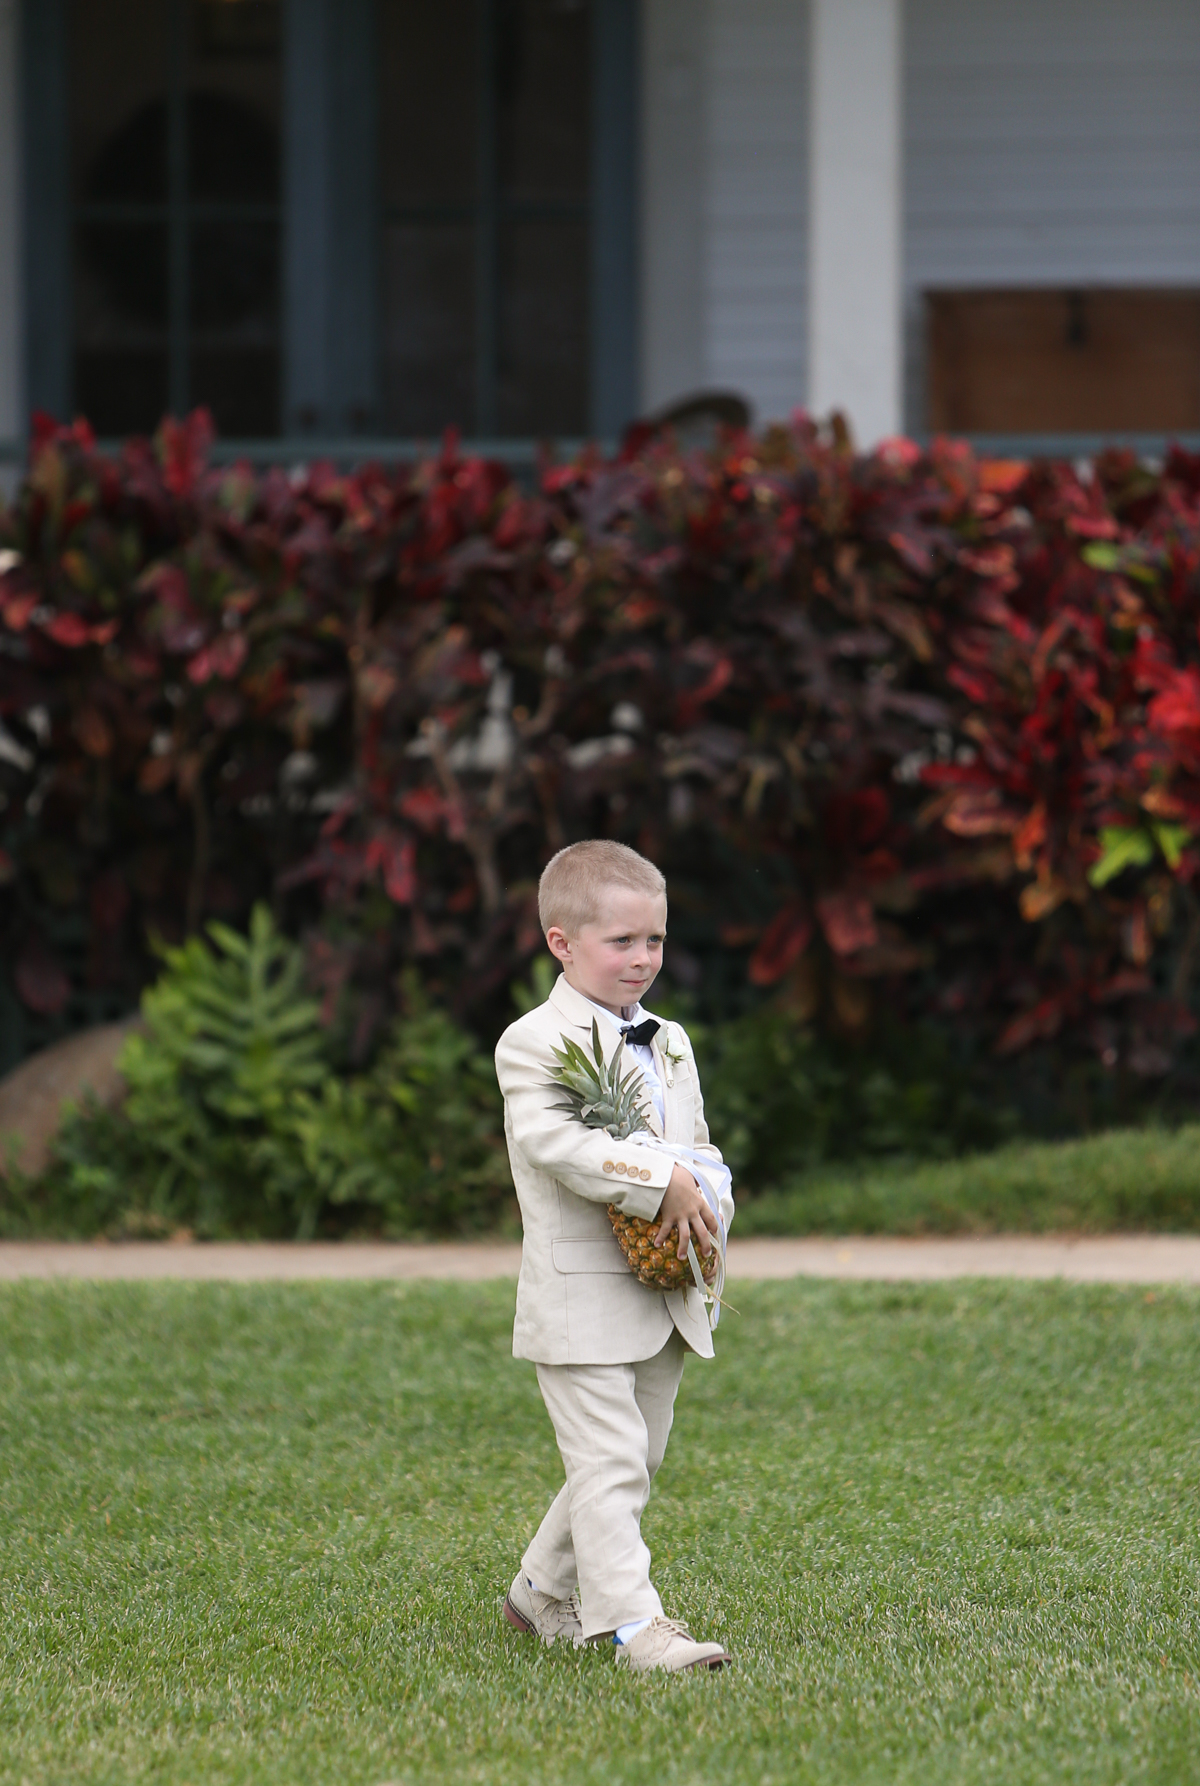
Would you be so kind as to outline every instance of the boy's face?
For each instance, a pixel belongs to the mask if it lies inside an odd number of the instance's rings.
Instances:
[[[661,967],[667,915],[666,896],[650,896],[625,887],[605,887],[599,895],[597,920],[583,926],[575,936],[569,938],[560,927],[552,926],[546,936],[548,947],[561,964],[568,983],[583,995],[616,1014],[637,1004],[648,992]]]

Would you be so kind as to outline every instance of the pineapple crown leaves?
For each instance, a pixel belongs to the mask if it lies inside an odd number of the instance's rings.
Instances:
[[[558,1107],[582,1119],[587,1126],[603,1130],[617,1141],[649,1129],[647,1113],[641,1097],[643,1082],[640,1070],[635,1066],[623,1077],[620,1070],[621,1048],[616,1049],[610,1061],[605,1059],[596,1018],[592,1019],[592,1058],[574,1039],[563,1037],[563,1047],[550,1050],[558,1064],[551,1071],[551,1079],[565,1091],[567,1100]]]

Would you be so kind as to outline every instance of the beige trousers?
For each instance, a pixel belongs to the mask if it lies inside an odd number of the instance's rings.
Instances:
[[[562,1599],[578,1587],[585,1638],[603,1635],[626,1623],[661,1615],[662,1604],[649,1579],[650,1553],[641,1536],[640,1523],[652,1480],[665,1454],[687,1347],[676,1331],[654,1357],[628,1365],[537,1365],[538,1383],[553,1424],[567,1479],[522,1558],[522,1570],[540,1591]]]

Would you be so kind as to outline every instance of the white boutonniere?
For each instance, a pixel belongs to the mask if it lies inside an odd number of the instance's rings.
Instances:
[[[668,1023],[662,1026],[660,1046],[666,1069],[667,1082],[670,1087],[674,1085],[674,1068],[686,1059],[686,1051],[681,1035],[675,1027]]]

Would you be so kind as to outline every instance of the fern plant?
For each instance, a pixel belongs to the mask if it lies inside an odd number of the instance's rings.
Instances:
[[[234,1120],[260,1120],[282,1109],[294,1091],[318,1086],[326,1071],[318,1002],[304,994],[302,951],[277,931],[267,906],[254,908],[247,938],[216,921],[207,927],[214,950],[196,938],[164,953],[167,972],[142,1000],[150,1035],[132,1035],[121,1063],[131,1087],[131,1112],[136,1109],[137,1086],[151,1053],[168,1063],[211,1109]]]
[[[50,1169],[30,1206],[61,1231],[166,1232],[183,1225],[201,1234],[312,1235],[320,1225],[389,1233],[464,1230],[492,1224],[511,1193],[503,1148],[500,1099],[490,1062],[469,1035],[427,1000],[413,975],[403,985],[404,1012],[395,1022],[371,1072],[345,1079],[333,1072],[330,1041],[305,987],[302,950],[278,932],[267,908],[259,906],[245,938],[222,924],[163,954],[164,973],[143,998],[145,1032],[129,1037],[119,1062],[129,1093],[121,1112],[81,1111],[62,1131]]]
[[[147,1033],[130,1036],[119,1063],[129,1088],[125,1115],[158,1160],[151,1201],[165,1213],[188,1206],[195,1224],[207,1231],[294,1214],[296,1175],[286,1168],[296,1150],[292,1133],[294,1100],[316,1090],[328,1072],[317,1003],[304,993],[301,949],[279,933],[267,907],[258,905],[245,938],[220,922],[208,926],[209,944],[198,938],[162,952],[166,971],[142,999]],[[304,1214],[297,1225],[311,1229],[312,1215]]]

